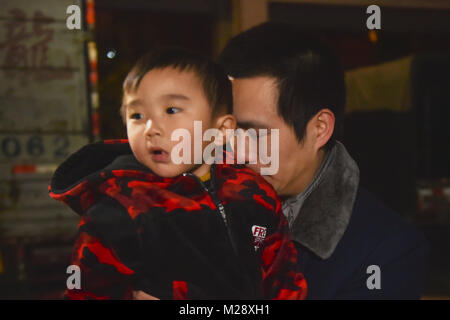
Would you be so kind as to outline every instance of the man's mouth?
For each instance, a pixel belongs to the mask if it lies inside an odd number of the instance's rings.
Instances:
[[[152,160],[156,162],[161,162],[165,163],[169,162],[170,158],[170,156],[168,152],[163,149],[159,147],[151,147],[149,151],[151,156]]]

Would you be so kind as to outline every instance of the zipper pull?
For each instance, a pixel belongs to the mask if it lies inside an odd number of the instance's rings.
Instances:
[[[188,172],[181,174],[184,176],[190,176],[194,178],[195,180],[199,182],[202,187],[210,196],[219,211],[222,218],[225,224],[225,226],[228,226],[226,217],[226,213],[224,207],[222,203],[218,198],[214,187],[213,180],[211,182],[211,187],[209,190],[206,186],[201,179],[194,174],[189,172]],[[212,176],[211,179],[213,179]]]
[[[220,202],[219,201],[216,205],[219,209],[219,211],[225,224],[225,226],[228,226],[226,216],[225,210],[223,204]]]
[[[199,183],[204,190],[209,193],[210,192],[208,188],[206,186],[201,179],[194,174],[189,172],[181,174],[184,176],[190,176]]]

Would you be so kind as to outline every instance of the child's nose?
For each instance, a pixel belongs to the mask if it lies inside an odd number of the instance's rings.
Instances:
[[[162,134],[162,130],[160,126],[157,123],[157,121],[154,121],[150,119],[146,122],[145,136],[152,137],[150,136],[160,135]]]

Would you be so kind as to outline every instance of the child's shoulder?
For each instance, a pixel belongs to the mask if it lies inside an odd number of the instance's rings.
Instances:
[[[267,186],[271,188],[273,187],[257,172],[242,164],[217,164],[216,167],[220,170],[222,174],[231,178],[239,179],[243,181],[252,180],[263,186]]]
[[[228,165],[230,164],[219,164],[218,167],[222,177],[224,180],[224,187],[233,186],[240,189],[242,188],[246,188],[246,194],[252,194],[252,200],[256,199],[254,195],[263,195],[272,199],[277,202],[279,202],[279,199],[274,189],[271,184],[266,181],[263,176],[251,169],[244,165],[236,164]]]

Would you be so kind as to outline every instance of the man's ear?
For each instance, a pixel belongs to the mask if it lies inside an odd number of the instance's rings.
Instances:
[[[314,116],[313,121],[314,142],[314,146],[316,150],[322,148],[330,139],[334,131],[335,123],[335,116],[333,112],[329,109],[322,109]]]
[[[219,116],[216,120],[216,128],[221,131],[222,134],[224,138],[223,144],[224,143],[225,145],[227,136],[226,135],[226,130],[228,129],[232,129],[234,134],[234,130],[236,130],[236,126],[237,126],[236,120],[234,116],[230,114],[224,114],[226,115]]]

